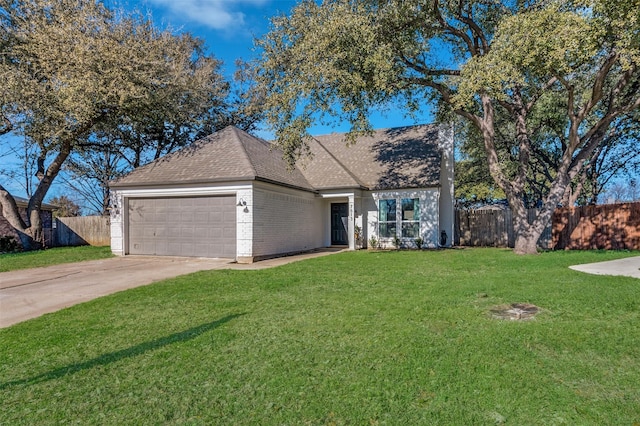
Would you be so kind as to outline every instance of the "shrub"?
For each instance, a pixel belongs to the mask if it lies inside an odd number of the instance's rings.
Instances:
[[[12,236],[4,236],[0,237],[0,253],[8,253],[18,251],[18,243],[16,239]]]
[[[369,247],[371,249],[377,249],[379,244],[378,240],[374,237],[376,236],[371,236],[368,241]]]
[[[422,238],[420,237],[419,237],[414,240],[414,241],[418,249],[422,249],[423,244],[424,242]]]
[[[356,225],[354,228],[354,234],[356,246],[356,248],[360,248],[362,247],[363,239],[362,230],[360,226]]]

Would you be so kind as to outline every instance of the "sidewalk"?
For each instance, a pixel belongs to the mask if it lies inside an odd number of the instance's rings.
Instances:
[[[610,261],[587,264],[570,266],[570,269],[591,274],[600,275],[628,276],[636,278],[640,278],[640,256]]]

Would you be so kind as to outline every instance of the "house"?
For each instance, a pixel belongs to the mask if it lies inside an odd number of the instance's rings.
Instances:
[[[112,251],[118,255],[164,255],[233,258],[242,263],[329,246],[339,246],[355,249],[357,245],[365,246],[372,236],[384,246],[391,246],[396,234],[404,247],[415,247],[416,238],[422,238],[424,247],[450,246],[453,234],[453,132],[449,126],[423,125],[374,131],[372,135],[358,138],[356,144],[345,146],[344,134],[317,136],[310,140],[311,157],[300,160],[296,168],[289,171],[280,151],[269,144],[234,127],[228,127],[185,148],[137,169],[112,183],[111,236]],[[361,238],[356,240],[356,230],[360,230]]]
[[[57,206],[52,205],[42,202],[40,215],[43,227],[44,246],[51,246],[53,243],[53,211],[57,209]],[[19,232],[15,230],[15,229],[7,220],[3,215],[2,206],[0,206],[0,237],[10,237],[14,239],[20,249],[23,245]],[[18,208],[18,210],[23,219],[26,220],[27,214],[27,209],[29,200],[25,198],[15,196],[14,199]]]

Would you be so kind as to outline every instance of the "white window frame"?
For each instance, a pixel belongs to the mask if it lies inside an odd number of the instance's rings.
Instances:
[[[390,241],[397,237],[401,240],[406,241],[412,241],[421,236],[422,223],[421,222],[421,207],[422,201],[418,195],[409,196],[404,194],[391,197],[383,197],[377,200],[378,219],[377,224],[377,234],[379,239]],[[382,220],[383,216],[381,209],[382,203],[386,203],[391,200],[395,202],[395,221]],[[417,201],[417,213],[414,209],[414,215],[411,220],[405,220],[404,216],[403,201],[412,200],[415,207]],[[410,236],[404,236],[404,224],[410,224],[417,225],[417,234]],[[395,228],[395,235],[383,235],[382,228],[385,224],[393,224]]]

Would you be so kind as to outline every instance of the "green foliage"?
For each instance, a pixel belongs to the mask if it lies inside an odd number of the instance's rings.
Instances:
[[[0,184],[0,201],[10,223],[18,230],[38,241],[43,230],[34,218],[52,183],[69,158],[78,155],[105,151],[105,145],[113,151],[131,149],[138,154],[152,145],[162,152],[168,143],[180,145],[185,139],[185,131],[180,125],[199,120],[220,104],[229,87],[219,71],[221,62],[205,54],[202,41],[188,34],[175,35],[171,30],[158,30],[148,18],[138,13],[127,15],[109,10],[103,3],[96,0],[3,0],[0,4],[0,42],[3,48],[0,58],[0,105],[2,118],[36,148],[38,185],[31,198],[28,212],[31,222],[22,221],[10,200],[12,196]],[[111,147],[114,133],[122,134],[125,130],[136,137],[118,140],[118,148]],[[104,183],[113,176],[102,176]]]
[[[49,200],[50,204],[57,206],[53,213],[53,217],[73,217],[81,215],[81,210],[79,205],[74,201],[66,195],[60,195],[53,198]]]
[[[371,249],[377,249],[379,246],[379,242],[375,236],[371,236],[368,241],[368,247]]]
[[[10,253],[14,252],[18,250],[18,243],[16,239],[12,236],[0,236],[0,253],[4,254],[5,253]]]
[[[457,425],[522,424],[630,425],[638,420],[640,369],[639,291],[636,279],[589,275],[568,269],[568,265],[620,258],[638,253],[606,252],[552,252],[521,258],[506,250],[477,249],[471,250],[356,252],[342,253],[266,270],[201,272],[118,293],[0,330],[0,372],[1,424],[19,425],[74,423],[93,424],[223,424],[246,425],[350,424]],[[492,319],[488,313],[494,306],[519,302],[533,303],[542,310],[533,321],[504,321]]]
[[[423,243],[424,245],[424,240],[420,237],[419,237],[414,240],[414,241],[418,249],[422,249]]]

